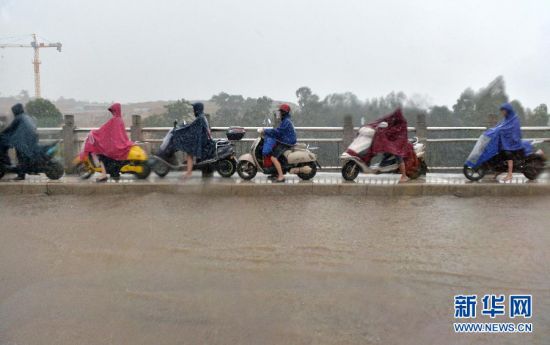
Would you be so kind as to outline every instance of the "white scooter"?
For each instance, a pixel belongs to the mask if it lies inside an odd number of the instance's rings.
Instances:
[[[311,151],[307,145],[303,144],[296,144],[285,151],[279,159],[284,174],[289,173],[298,175],[302,180],[308,180],[314,177],[317,171],[317,167],[321,167],[317,160],[317,156]],[[244,154],[239,157],[237,165],[237,172],[240,177],[245,180],[249,180],[255,177],[258,171],[268,175],[274,175],[276,171],[274,166],[264,167],[263,162],[262,150],[264,142],[263,131],[258,130],[259,134],[258,138],[254,140],[249,152]]]
[[[350,181],[354,180],[360,172],[373,174],[390,173],[399,173],[399,164],[394,155],[388,154],[377,155],[368,161],[362,159],[372,143],[376,129],[366,126],[360,128],[359,133],[347,149],[340,157],[342,168],[342,175],[345,180]],[[413,146],[414,151],[418,160],[417,169],[408,175],[408,178],[415,179],[428,171],[427,166],[424,160],[425,152],[425,145],[419,142],[418,137],[408,140]],[[388,123],[382,121],[377,128],[384,128],[388,127]],[[370,164],[378,155],[381,159],[378,163]],[[351,154],[348,152],[355,152],[356,154]]]

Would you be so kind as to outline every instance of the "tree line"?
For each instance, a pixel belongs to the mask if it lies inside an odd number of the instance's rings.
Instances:
[[[329,94],[322,98],[306,86],[298,88],[295,93],[297,102],[293,106],[293,120],[296,126],[341,126],[344,115],[352,115],[355,125],[367,123],[389,113],[398,107],[403,108],[405,116],[411,126],[415,125],[417,113],[425,113],[428,126],[486,126],[488,114],[497,114],[500,103],[511,102],[524,126],[548,126],[550,117],[547,105],[541,104],[532,109],[524,107],[518,99],[512,99],[507,95],[504,78],[500,75],[484,87],[478,90],[467,88],[461,93],[452,107],[436,105],[426,107],[402,92],[392,92],[385,96],[371,98],[363,100],[351,92]],[[212,123],[218,126],[238,125],[243,126],[261,126],[266,118],[271,116],[281,102],[266,96],[254,98],[220,92],[207,100],[207,110],[213,109],[211,115]],[[146,117],[143,122],[147,126],[171,126],[175,120],[192,120],[192,107],[189,101],[181,99],[164,106],[164,112]],[[31,99],[26,104],[26,110],[36,118],[39,127],[48,127],[59,126],[62,121],[62,114],[53,103],[45,99]]]

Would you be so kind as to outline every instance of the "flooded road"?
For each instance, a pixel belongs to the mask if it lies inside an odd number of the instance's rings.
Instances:
[[[468,198],[446,197],[375,198],[355,197],[188,197],[180,195],[149,194],[142,196],[0,196],[0,345],[67,344],[547,344],[550,335],[550,198]],[[462,335],[453,333],[454,294],[533,294],[533,334]],[[510,322],[507,316],[492,322]],[[478,317],[480,323],[491,319]]]

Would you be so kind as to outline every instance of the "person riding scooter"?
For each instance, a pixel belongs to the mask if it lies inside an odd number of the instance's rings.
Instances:
[[[81,153],[81,158],[85,157],[90,153],[95,165],[101,167],[101,176],[95,181],[100,182],[106,182],[108,179],[104,160],[109,164],[111,160],[120,161],[126,160],[131,148],[135,145],[128,137],[126,131],[124,122],[122,118],[121,106],[120,103],[115,103],[108,108],[112,116],[107,122],[98,129],[90,131],[85,143],[84,148]],[[98,156],[103,156],[100,160]]]
[[[520,121],[511,104],[509,103],[505,103],[500,106],[499,110],[504,119],[493,129],[499,137],[498,143],[499,145],[499,150],[504,159],[506,160],[508,169],[506,177],[502,181],[507,182],[512,180],[513,167],[515,158],[524,154],[522,141],[522,137]],[[498,172],[495,176],[495,179],[498,175]]]
[[[187,157],[187,170],[182,178],[187,179],[191,177],[193,168],[193,160],[195,159],[199,160],[206,159],[213,155],[214,145],[211,135],[209,125],[204,112],[204,104],[199,102],[193,104],[193,111],[196,118],[192,123],[176,128],[173,134],[172,138],[175,149],[186,153]]]
[[[264,134],[265,138],[262,154],[264,157],[264,167],[269,166],[271,161],[275,167],[277,172],[277,176],[273,176],[274,182],[284,182],[285,180],[281,164],[279,160],[280,157],[287,149],[296,144],[296,133],[292,122],[290,113],[291,109],[288,104],[281,104],[279,108],[279,114],[281,122],[277,128],[264,128],[260,130]]]
[[[27,168],[43,159],[44,155],[38,144],[39,140],[35,122],[32,117],[25,113],[23,105],[18,103],[11,108],[14,118],[10,125],[0,133],[0,164],[6,165],[10,165],[10,160],[7,154],[8,149],[12,147],[15,148],[18,160],[17,175],[16,180],[25,180],[25,172]]]
[[[409,179],[406,174],[406,167],[403,158],[409,154],[410,146],[408,142],[407,123],[406,119],[403,117],[401,109],[397,109],[396,111],[378,120],[368,124],[367,126],[373,128],[377,128],[370,151],[372,155],[383,153],[386,157],[389,155],[393,155],[396,159],[399,165],[399,172],[401,173],[400,182],[405,182]],[[381,123],[386,123],[388,126],[380,126]]]

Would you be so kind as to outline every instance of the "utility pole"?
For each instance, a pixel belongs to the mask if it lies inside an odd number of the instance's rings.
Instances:
[[[58,51],[61,52],[62,45],[60,42],[54,43],[48,43],[38,42],[36,34],[32,34],[32,41],[28,44],[0,44],[0,48],[26,48],[30,47],[34,49],[34,58],[32,63],[34,66],[35,98],[41,98],[40,70],[40,63],[41,65],[40,56],[40,48],[57,48]]]

